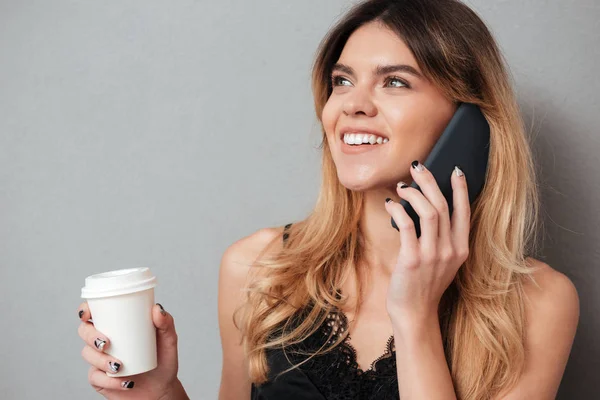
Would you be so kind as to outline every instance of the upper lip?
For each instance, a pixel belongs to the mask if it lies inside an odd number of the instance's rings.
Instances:
[[[384,134],[371,128],[354,126],[350,126],[346,127],[343,127],[340,131],[339,135],[342,140],[345,133],[366,133],[371,134],[382,137],[382,138],[386,138],[388,137]]]

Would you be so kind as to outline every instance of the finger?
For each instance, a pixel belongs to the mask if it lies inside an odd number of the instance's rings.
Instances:
[[[170,369],[177,368],[178,364],[178,352],[177,348],[178,344],[178,336],[175,329],[174,320],[171,314],[165,311],[160,303],[153,306],[152,312],[153,322],[157,329],[157,351],[158,363],[161,368],[164,367]]]
[[[438,236],[444,241],[450,241],[451,228],[448,202],[444,196],[435,178],[429,169],[416,160],[411,163],[411,174],[416,183],[418,184],[424,196],[437,211],[438,217]]]
[[[467,182],[463,171],[462,171],[458,165],[451,177],[451,182],[453,190],[453,198],[452,231],[453,241],[456,248],[464,251],[468,251],[469,245],[469,238],[471,211],[468,192]]]
[[[117,373],[121,369],[122,365],[121,361],[113,357],[106,354],[97,352],[95,349],[89,346],[85,346],[82,350],[81,354],[85,361],[91,365],[103,371],[111,373]]]
[[[397,186],[397,191],[399,196],[410,203],[413,208],[418,215],[421,228],[420,246],[424,251],[435,250],[437,245],[438,231],[438,215],[436,210],[428,201],[419,190],[405,185],[404,183],[404,188]],[[402,186],[403,182],[400,183]]]
[[[84,341],[89,346],[95,349],[100,352],[103,352],[107,348],[110,343],[109,339],[104,335],[95,329],[94,325],[90,322],[82,322],[78,329],[78,334]]]
[[[397,192],[400,197],[405,200],[408,201],[418,215],[421,228],[420,248],[425,252],[434,251],[436,250],[438,234],[438,216],[437,211],[418,189],[410,187],[402,182],[399,182],[397,188]]]
[[[86,321],[87,321],[91,319],[91,315],[87,302],[84,302],[79,305],[78,310],[78,315],[81,320]]]
[[[400,252],[407,256],[412,253],[413,254],[418,251],[419,245],[414,223],[402,205],[387,197],[385,206],[387,211],[392,217],[396,223],[400,232],[401,248]]]
[[[94,388],[98,388],[114,390],[129,390],[134,388],[135,382],[127,377],[124,378],[112,377],[107,376],[103,371],[93,366],[91,366],[88,373],[88,381]]]

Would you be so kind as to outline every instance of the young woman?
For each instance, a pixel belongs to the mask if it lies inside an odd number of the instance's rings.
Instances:
[[[322,125],[322,185],[315,208],[307,218],[281,228],[264,228],[232,244],[222,257],[219,286],[219,318],[224,355],[219,400],[368,399],[554,399],[571,349],[579,317],[578,293],[568,278],[534,257],[538,216],[538,197],[532,157],[506,65],[494,39],[480,18],[459,0],[371,0],[356,4],[323,39],[313,68],[313,89],[317,116]],[[469,205],[465,175],[458,167],[451,171],[454,210],[450,216],[447,204],[430,172],[421,164],[462,101],[479,105],[491,127],[490,159],[484,189],[473,205]],[[177,342],[171,315],[161,315],[158,305],[153,313],[159,334],[159,369],[136,377],[135,390],[103,373],[112,359],[93,345],[97,338],[108,340],[84,321],[80,333],[88,344],[82,356],[92,364],[89,382],[108,398],[178,399],[187,397],[177,378]],[[420,216],[422,235],[417,239],[413,223],[398,200],[406,199]],[[81,318],[87,322],[90,313],[83,304]],[[390,226],[390,216],[398,223],[399,232]],[[407,187],[414,180],[423,192]]]

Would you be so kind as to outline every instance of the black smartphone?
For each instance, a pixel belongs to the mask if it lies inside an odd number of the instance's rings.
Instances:
[[[471,103],[460,103],[455,113],[431,151],[423,164],[431,172],[448,203],[450,215],[452,215],[453,205],[452,187],[450,178],[456,164],[464,171],[467,182],[470,205],[473,204],[483,187],[486,175],[489,155],[490,129],[488,122],[478,106]],[[419,216],[406,200],[401,199],[400,203],[414,222],[417,238],[421,235]],[[394,229],[399,230],[393,218],[391,218],[391,224]],[[415,188],[422,192],[414,180],[410,186]]]

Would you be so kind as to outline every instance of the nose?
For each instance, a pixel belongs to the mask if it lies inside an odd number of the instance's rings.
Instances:
[[[367,89],[354,88],[352,92],[347,94],[343,104],[343,112],[347,115],[363,114],[368,116],[372,116],[376,115],[377,111],[374,103],[373,102]]]

